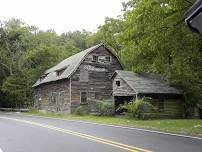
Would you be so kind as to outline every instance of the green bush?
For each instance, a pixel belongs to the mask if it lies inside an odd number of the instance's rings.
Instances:
[[[27,108],[31,111],[28,112],[34,113],[38,113],[39,111],[40,110],[31,106]]]
[[[111,100],[88,100],[88,104],[80,106],[79,107],[75,109],[74,114],[81,115],[91,114],[103,116],[110,116],[114,115],[114,105],[113,105]]]
[[[103,101],[101,105],[100,114],[102,116],[110,116],[114,115],[114,104],[113,106],[112,102],[107,101]]]
[[[90,111],[90,113],[96,114],[95,113],[99,115],[100,114],[100,110],[102,105],[102,101],[98,100],[94,100],[90,99],[92,100],[88,100],[88,104]]]
[[[89,106],[87,105],[82,105],[84,106],[79,106],[79,107],[75,109],[74,114],[79,115],[85,115],[89,114]]]
[[[155,110],[154,109],[153,105],[149,102],[144,99],[146,98],[142,98],[142,99],[135,100],[131,102],[127,103],[126,103],[120,107],[123,109],[126,109],[128,114],[133,117],[139,119],[143,119],[147,118],[146,112],[151,110]]]

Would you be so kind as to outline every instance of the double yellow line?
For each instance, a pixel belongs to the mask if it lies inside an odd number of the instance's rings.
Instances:
[[[118,148],[128,151],[133,152],[151,152],[151,151],[144,149],[128,145],[113,141],[97,137],[81,133],[69,130],[56,127],[35,122],[24,120],[18,119],[7,117],[0,117],[2,119],[14,120],[15,121],[24,123],[33,125],[49,129],[60,132],[67,134],[68,134],[82,138],[94,141],[100,143],[112,146]]]

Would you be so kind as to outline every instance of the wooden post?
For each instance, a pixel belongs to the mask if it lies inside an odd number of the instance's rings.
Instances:
[[[69,100],[70,104],[70,112],[71,110],[71,76],[69,80],[70,81],[69,84],[70,85],[69,88],[69,98],[70,102]]]
[[[70,104],[71,102],[71,76],[70,79],[70,88],[69,86],[70,90]]]
[[[115,104],[115,97],[112,93],[112,103],[114,107],[114,115],[116,111],[115,107],[116,109]]]
[[[138,93],[136,93],[136,100],[138,100]]]

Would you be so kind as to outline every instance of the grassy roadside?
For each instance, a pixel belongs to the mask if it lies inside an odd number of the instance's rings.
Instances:
[[[133,127],[149,129],[161,131],[176,133],[184,134],[189,135],[193,135],[202,136],[202,120],[196,119],[174,119],[154,120],[138,120],[124,116],[120,117],[121,116],[115,117],[108,117],[98,116],[86,115],[82,116],[74,115],[67,115],[63,114],[47,113],[48,114],[37,112],[30,112],[25,114],[30,114],[34,115],[43,116],[54,118],[61,118],[69,120],[77,120],[93,122],[107,124],[111,124],[116,125]]]

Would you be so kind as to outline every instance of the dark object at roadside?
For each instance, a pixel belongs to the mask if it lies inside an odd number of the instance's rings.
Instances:
[[[189,28],[195,32],[200,33],[202,34],[202,0],[197,0],[194,4],[188,11],[185,15],[185,21],[189,27]]]

